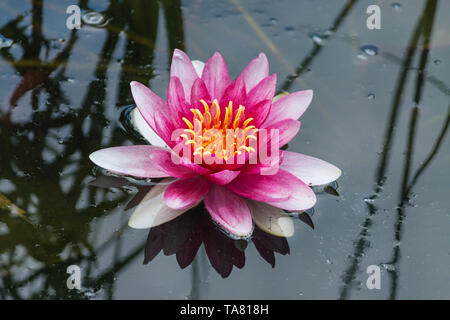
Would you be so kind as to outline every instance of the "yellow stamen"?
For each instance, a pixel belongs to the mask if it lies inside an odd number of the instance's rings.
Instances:
[[[206,123],[206,127],[208,130],[211,123],[212,119],[212,118],[211,114],[209,110],[209,107],[206,102],[202,99],[199,101],[203,104],[204,108],[204,114],[208,116],[208,122]]]
[[[255,129],[256,131],[256,127],[252,125],[251,126],[245,127],[243,131],[245,134],[248,130],[252,129]]]
[[[196,128],[201,134],[202,130],[202,125],[203,121],[201,121],[198,119],[194,119],[194,121],[196,125]]]
[[[199,100],[203,108],[191,108],[192,115],[192,119],[182,118],[187,127],[181,136],[184,140],[185,145],[193,147],[193,156],[204,156],[211,155],[226,160],[242,153],[256,151],[250,145],[250,140],[257,140],[257,135],[254,134],[259,130],[253,125],[249,125],[253,118],[245,119],[245,107],[240,104],[234,116],[233,113],[233,102],[229,101],[228,106],[223,111],[225,113],[221,121],[221,110],[217,99],[214,99],[211,105],[208,105],[205,100]],[[210,110],[215,110],[214,119]]]
[[[194,120],[199,120],[195,118],[196,114],[200,119],[202,124],[203,122],[204,124],[204,118],[200,111],[197,109],[192,109],[191,107],[190,111],[194,114]]]
[[[214,122],[216,123],[219,122],[220,118],[220,108],[218,103],[216,99],[214,99],[213,104],[214,106],[215,104],[216,109],[216,113],[214,118]]]
[[[243,126],[244,128],[247,127],[248,123],[250,123],[253,119],[254,118],[249,118],[244,121]]]
[[[235,118],[235,120],[233,124],[233,128],[236,129],[239,124],[241,114],[242,114],[245,109],[246,108],[241,105],[240,105],[236,115]]]
[[[228,121],[229,117],[232,117],[232,101],[230,101],[228,107],[227,106],[225,116],[224,118],[223,129],[226,129],[228,126]]]
[[[187,125],[189,129],[193,129],[194,128],[193,124],[187,119],[188,118],[182,117],[182,119]]]
[[[182,131],[192,134],[194,136],[195,136],[195,132],[191,129],[185,129]]]

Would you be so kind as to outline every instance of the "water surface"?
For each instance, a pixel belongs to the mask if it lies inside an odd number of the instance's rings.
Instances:
[[[371,1],[241,1],[172,0],[134,1],[79,1],[82,13],[95,12],[85,16],[81,29],[66,29],[66,9],[72,1],[38,1],[4,1],[0,3],[0,192],[0,299],[50,298],[79,299],[250,299],[409,299],[450,298],[450,208],[449,187],[450,152],[447,134],[450,118],[450,37],[448,27],[450,3],[446,1],[381,1],[382,30],[366,29],[366,9]],[[181,270],[173,255],[158,254],[148,265],[142,264],[148,231],[130,229],[126,224],[132,212],[123,210],[137,192],[136,188],[100,188],[87,185],[97,173],[87,155],[101,148],[140,143],[122,127],[119,118],[120,108],[133,103],[128,82],[135,80],[147,84],[163,98],[166,94],[171,54],[175,48],[183,49],[194,59],[205,60],[216,51],[222,52],[233,78],[260,52],[266,52],[272,71],[278,74],[278,92],[314,89],[314,99],[309,109],[302,117],[302,129],[289,145],[290,150],[325,159],[343,170],[337,186],[339,197],[320,192],[313,217],[314,230],[299,220],[295,220],[296,234],[288,240],[290,255],[277,254],[274,268],[263,259],[251,242],[245,250],[245,266],[224,278],[213,269],[202,247],[191,265]],[[67,266],[78,264],[82,271],[82,291],[67,290]],[[369,290],[366,286],[368,265],[381,266],[381,290]]]

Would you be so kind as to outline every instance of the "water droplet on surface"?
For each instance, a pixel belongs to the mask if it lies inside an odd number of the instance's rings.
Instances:
[[[294,31],[294,28],[292,26],[288,26],[284,28],[285,31],[290,32]]]
[[[437,65],[441,64],[441,60],[440,59],[436,59],[435,61],[434,59],[434,64]]]
[[[8,38],[6,38],[1,35],[0,36],[0,48],[6,48],[11,47],[12,43],[13,45],[13,40]]]
[[[334,32],[332,29],[326,29],[323,34],[328,37],[332,35]]]
[[[83,22],[89,25],[97,26],[101,26],[102,25],[106,22],[106,17],[101,13],[93,11],[92,11],[84,14],[82,17]]]
[[[391,3],[393,4],[391,5],[394,10],[398,12],[401,12],[402,10],[402,4],[401,4],[397,2],[393,2],[395,3]]]
[[[369,197],[365,197],[363,200],[367,203],[371,203],[375,201],[376,197],[372,196],[367,196]]]
[[[358,53],[357,56],[358,59],[363,60],[367,60],[367,57],[362,53]]]
[[[376,46],[372,45],[362,45],[360,49],[362,53],[363,53],[369,56],[374,56],[378,54],[378,48]]]
[[[309,36],[312,41],[316,44],[318,45],[322,45],[323,44],[323,40],[320,34],[316,33],[311,33]]]
[[[367,97],[369,100],[374,100],[375,98],[375,94],[371,93],[369,93]]]
[[[395,265],[387,263],[382,263],[381,266],[388,271],[394,271],[396,270]]]

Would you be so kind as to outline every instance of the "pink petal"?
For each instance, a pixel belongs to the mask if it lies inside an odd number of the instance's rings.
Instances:
[[[245,201],[232,192],[223,187],[217,185],[213,185],[205,196],[204,201],[206,208],[215,222],[234,235],[240,237],[246,237],[250,235],[253,227],[251,214]]]
[[[272,130],[278,130],[278,148],[280,148],[286,144],[294,138],[297,134],[300,129],[301,122],[291,119],[285,119],[278,122],[271,124],[267,127],[266,126],[267,120],[263,126],[266,131],[266,136],[261,137],[261,143],[264,143],[264,141],[267,141],[268,148],[270,151],[272,140],[272,136],[275,140],[275,132],[272,133]]]
[[[203,106],[201,108],[200,105],[201,105],[200,100],[202,99],[209,105],[211,102],[211,98],[205,84],[203,80],[199,78],[194,83],[192,87],[191,94],[191,104],[193,108],[200,108],[201,111],[204,111]]]
[[[156,132],[158,136],[162,138],[166,144],[172,148],[176,143],[177,142],[172,140],[172,134],[177,128],[173,123],[169,114],[167,113],[161,113],[157,115],[155,115],[155,132]]]
[[[282,150],[278,150],[278,157],[272,156],[274,157],[270,157],[265,161],[260,161],[259,163],[253,164],[248,163],[248,164],[239,169],[241,173],[250,174],[255,174],[260,175],[264,173],[272,172],[276,174],[280,166],[281,160],[282,162],[282,157],[283,155]]]
[[[260,53],[257,58],[253,59],[246,67],[241,74],[243,76],[246,86],[247,93],[254,88],[260,81],[268,76],[269,72],[269,66],[267,58],[264,53]]]
[[[180,164],[183,166],[188,168],[193,172],[198,175],[206,175],[211,173],[211,170],[205,168],[198,164],[191,162],[191,160],[186,157],[182,157],[180,160]]]
[[[186,102],[185,94],[182,83],[178,77],[171,77],[169,81],[167,96],[167,102],[171,112],[177,114],[177,118],[182,118],[180,117],[185,116],[190,113],[191,115],[190,108]]]
[[[133,81],[130,84],[133,97],[139,111],[144,119],[157,135],[163,139],[170,147],[174,144],[171,141],[171,135],[174,129],[168,109],[167,103],[145,86],[139,82]]]
[[[163,195],[168,186],[166,183],[170,182],[171,178],[169,179],[165,179],[159,184],[151,188],[149,192],[145,196],[138,205],[129,220],[128,225],[133,228],[139,229],[152,228],[172,220],[179,216],[190,208],[188,208],[177,210],[172,209],[167,206],[164,201]]]
[[[240,171],[223,170],[212,174],[206,175],[205,177],[214,183],[218,185],[223,185],[227,184],[236,178],[240,173]]]
[[[283,160],[280,166],[283,170],[287,171],[294,175],[308,185],[321,185],[329,183],[338,179],[342,172],[339,168],[325,161],[309,156],[294,152],[287,151],[283,151]]]
[[[107,148],[92,153],[89,157],[95,164],[105,169],[114,173],[144,178],[156,178],[169,176],[168,174],[162,171],[156,166],[153,163],[150,158],[150,155],[161,150],[167,152],[163,149],[159,147],[147,145],[138,145],[134,146],[127,146]]]
[[[280,171],[274,175],[266,175],[246,174],[242,173],[236,178],[224,187],[229,189],[237,194],[249,199],[266,202],[273,201],[283,201],[289,199],[292,193],[290,184],[294,177],[297,181],[298,179],[291,175]]]
[[[150,126],[155,130],[154,115],[160,112],[165,112],[167,109],[167,105],[165,101],[144,85],[135,81],[131,81],[130,85],[133,98],[139,110],[143,117]]]
[[[250,125],[255,125],[257,129],[265,120],[270,111],[271,105],[271,100],[263,100],[249,108],[246,108],[245,111],[246,118],[253,118],[253,119],[250,123]]]
[[[170,176],[182,179],[190,178],[197,175],[191,169],[181,164],[181,160],[179,157],[167,150],[161,148],[152,152],[150,156],[150,160],[157,169],[167,174],[165,176]]]
[[[280,169],[278,175],[283,175],[287,182],[288,180],[292,193],[288,200],[280,201],[275,201],[277,202],[267,201],[268,205],[269,204],[276,207],[291,211],[298,211],[305,210],[309,209],[315,205],[316,201],[316,197],[313,191],[306,184],[296,177],[288,172]]]
[[[276,90],[277,77],[275,73],[270,76],[265,78],[261,81],[249,92],[248,92],[246,101],[245,106],[250,108],[259,102],[263,100],[268,100],[272,101]]]
[[[142,116],[138,109],[139,108],[134,108],[131,114],[132,123],[133,123],[135,130],[137,130],[151,145],[163,147],[167,147],[167,145],[156,133],[148,124]]]
[[[200,201],[209,189],[210,185],[209,181],[201,176],[191,178],[178,180],[169,185],[167,189],[164,194],[164,200],[167,206],[173,209],[184,209],[193,206],[196,202]]]
[[[217,52],[207,61],[203,70],[202,78],[204,81],[212,99],[217,99],[219,102],[225,90],[230,83],[229,73],[224,60],[220,53]]]
[[[246,96],[245,85],[243,77],[238,77],[226,88],[222,97],[219,104],[222,108],[226,108],[231,100],[232,100],[234,113],[238,110],[239,106],[241,105],[245,106]]]
[[[298,91],[287,95],[279,99],[272,104],[271,110],[266,120],[265,125],[268,125],[286,119],[291,119],[296,120],[303,114],[310,104],[312,100],[313,96],[313,90],[305,90],[303,91]]]
[[[184,94],[187,101],[190,101],[191,89],[195,81],[198,77],[197,73],[189,57],[182,51],[178,49],[175,49],[173,54],[171,66],[170,71],[170,77],[178,77],[183,85],[184,90]]]

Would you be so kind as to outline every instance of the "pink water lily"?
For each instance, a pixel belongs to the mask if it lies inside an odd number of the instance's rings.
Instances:
[[[153,192],[149,198],[159,197],[164,200],[157,205],[135,213],[130,220],[130,226],[139,228],[150,227],[174,218],[196,205],[203,200],[207,210],[215,222],[234,236],[247,238],[253,230],[253,221],[260,226],[280,222],[277,228],[290,235],[292,227],[287,225],[283,210],[302,211],[313,207],[316,202],[316,197],[310,186],[326,184],[337,179],[342,172],[336,167],[322,160],[302,154],[278,149],[290,141],[299,131],[300,123],[297,119],[305,112],[312,99],[312,90],[299,91],[274,99],[276,87],[276,74],[269,75],[269,68],[266,56],[262,53],[250,62],[236,79],[231,82],[225,60],[217,52],[205,63],[193,61],[182,51],[175,50],[172,61],[166,102],[143,84],[131,82],[131,90],[138,110],[134,115],[135,125],[151,145],[126,146],[103,149],[90,154],[90,159],[96,164],[116,174],[127,175],[143,178],[158,178],[171,177],[176,179],[164,179],[166,185]],[[223,132],[242,130],[246,135],[239,144],[234,143],[231,148],[215,149],[212,142],[222,143],[221,139],[205,137],[213,129]],[[277,132],[277,149],[270,152],[278,156],[267,161],[258,157],[258,150],[250,144],[254,141],[270,144],[276,138],[262,138],[264,130]],[[179,146],[192,148],[193,154],[180,156],[178,150]],[[180,130],[185,133],[174,139],[173,133]],[[208,158],[223,161],[208,162]],[[244,162],[232,161],[240,157]],[[272,174],[263,173],[272,169]],[[274,222],[269,217],[277,217]]]

